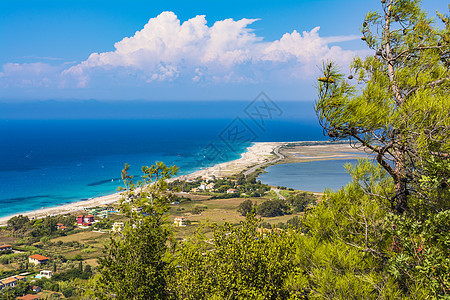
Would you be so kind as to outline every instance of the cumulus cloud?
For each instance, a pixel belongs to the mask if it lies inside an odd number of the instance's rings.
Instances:
[[[290,71],[289,75],[294,78],[311,76],[323,60],[332,59],[346,65],[355,53],[330,44],[330,43],[355,39],[355,36],[346,37],[324,38],[319,36],[319,26],[309,31],[286,33],[278,40],[271,42],[265,42],[262,37],[258,37],[249,26],[258,19],[224,20],[218,21],[209,27],[203,14],[182,23],[173,12],[164,12],[149,21],[142,30],[136,32],[134,36],[125,38],[115,44],[115,51],[99,53],[92,53],[87,60],[64,71],[64,75],[77,77],[80,87],[88,84],[90,75],[100,69],[112,71],[117,68],[126,68],[144,78],[146,82],[159,81],[190,80],[195,83],[204,82],[254,82],[267,80],[271,72],[283,72]]]
[[[356,36],[321,37],[319,33],[320,27],[316,27],[309,31],[286,33],[280,39],[273,41],[265,41],[248,27],[259,19],[243,19],[239,20],[227,19],[216,22],[208,27],[205,15],[199,15],[182,23],[173,12],[163,12],[158,16],[149,20],[142,30],[136,32],[133,36],[124,38],[114,45],[114,51],[91,54],[86,60],[69,68],[65,67],[61,70],[46,64],[8,64],[3,66],[3,70],[0,74],[0,83],[5,76],[14,77],[20,73],[27,74],[22,80],[22,85],[27,83],[44,86],[54,78],[60,87],[87,87],[101,81],[109,83],[128,84],[133,81],[136,85],[181,81],[194,84],[235,83],[260,83],[279,79],[284,81],[304,79],[313,75],[322,61],[332,59],[343,65],[347,65],[356,52],[329,45],[332,43],[353,40]],[[40,78],[32,81],[32,77]]]

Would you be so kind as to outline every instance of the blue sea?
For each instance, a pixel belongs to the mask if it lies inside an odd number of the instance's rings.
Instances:
[[[125,163],[130,164],[132,173],[139,177],[141,165],[150,165],[158,160],[170,165],[176,164],[180,169],[179,176],[222,162],[237,159],[252,142],[275,141],[325,140],[321,130],[316,121],[303,122],[299,120],[271,120],[258,125],[257,120],[229,118],[231,119],[202,119],[102,120],[0,120],[0,216],[4,216],[88,199],[114,193],[121,184],[120,175]]]

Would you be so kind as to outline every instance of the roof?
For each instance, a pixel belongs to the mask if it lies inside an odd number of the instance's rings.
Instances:
[[[5,279],[3,279],[0,281],[4,284],[6,284],[11,283],[16,281],[19,280],[13,277],[9,277]]]
[[[55,224],[58,226],[63,226],[65,224],[59,223]]]
[[[95,217],[91,214],[90,214],[88,215],[86,216],[88,217]]]
[[[83,218],[85,216],[81,215],[76,216],[79,218]]]
[[[36,295],[28,294],[27,295],[20,297],[16,298],[18,299],[27,300],[32,300],[39,299]]]
[[[30,258],[35,259],[40,261],[45,260],[49,260],[49,258],[38,254],[34,254],[34,255],[29,256]]]
[[[11,248],[11,245],[1,245],[0,248]]]

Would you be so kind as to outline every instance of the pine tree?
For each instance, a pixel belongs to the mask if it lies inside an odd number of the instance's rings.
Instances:
[[[449,199],[424,189],[424,182],[433,183],[448,192],[450,185],[450,169],[449,165],[450,141],[450,70],[450,19],[438,13],[442,26],[436,26],[419,7],[420,1],[412,0],[382,0],[382,13],[374,12],[368,13],[362,25],[363,39],[376,55],[363,58],[355,58],[351,66],[352,72],[347,80],[333,62],[324,64],[324,76],[319,78],[318,91],[319,97],[315,108],[321,124],[326,134],[332,139],[343,139],[350,138],[352,145],[374,153],[378,162],[391,176],[395,185],[395,193],[390,199],[393,211],[402,215],[408,208],[410,196],[417,193],[431,209],[438,211]],[[357,84],[350,83],[355,76]]]
[[[106,248],[106,257],[99,259],[98,275],[92,279],[92,289],[87,293],[91,293],[98,299],[109,299],[113,297],[120,299],[166,299],[166,281],[167,263],[165,258],[167,250],[167,244],[171,231],[169,226],[165,225],[169,199],[166,180],[177,172],[177,167],[167,167],[162,163],[157,163],[149,167],[143,167],[143,180],[135,184],[128,172],[130,166],[126,165],[122,173],[125,186],[121,202],[120,209],[129,220],[125,225],[124,230],[112,237],[109,244]]]

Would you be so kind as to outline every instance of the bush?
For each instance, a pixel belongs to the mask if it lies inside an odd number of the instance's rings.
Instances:
[[[243,216],[245,216],[252,211],[253,207],[253,202],[250,200],[245,200],[239,204],[237,212],[238,211]]]
[[[278,200],[271,200],[263,202],[258,208],[257,210],[257,214],[263,217],[270,217],[281,216],[289,213],[289,208],[285,203],[283,200],[276,199]]]
[[[195,206],[192,211],[193,214],[200,214],[208,207],[204,206],[204,207],[199,206]]]

